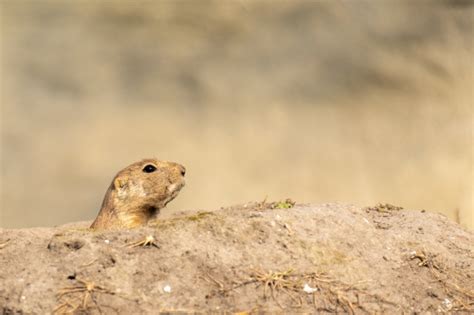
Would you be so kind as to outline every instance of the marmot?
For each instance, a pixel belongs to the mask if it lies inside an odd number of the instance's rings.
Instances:
[[[144,159],[144,160],[134,163],[119,172],[114,178],[105,195],[99,214],[91,226],[92,229],[131,228],[146,225],[148,221],[156,216],[161,208],[165,207],[170,201],[174,199],[185,184],[184,178],[186,170],[184,166],[173,162],[162,161],[155,159]]]

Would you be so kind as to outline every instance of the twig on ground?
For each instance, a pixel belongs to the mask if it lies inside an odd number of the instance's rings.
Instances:
[[[159,248],[159,247],[155,242],[155,238],[151,235],[149,235],[145,237],[145,239],[140,240],[127,245],[126,246],[126,247],[131,248],[142,246],[142,247],[149,246],[153,246],[157,248]]]

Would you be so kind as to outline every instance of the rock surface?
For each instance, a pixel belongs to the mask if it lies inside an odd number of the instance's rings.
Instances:
[[[127,314],[185,311],[200,312],[343,312],[348,313],[399,312],[474,311],[474,235],[443,216],[422,211],[405,210],[387,204],[364,208],[343,204],[316,205],[260,202],[242,205],[206,212],[181,213],[157,221],[150,227],[124,231],[90,232],[86,222],[52,228],[0,229],[0,314],[86,313]]]

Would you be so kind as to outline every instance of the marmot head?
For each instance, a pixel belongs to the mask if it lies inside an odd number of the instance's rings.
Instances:
[[[162,208],[169,202],[174,199],[185,183],[184,177],[186,170],[182,165],[173,162],[161,161],[154,159],[145,159],[129,166],[118,173],[115,177],[112,184],[113,188],[116,192],[115,198],[117,203],[124,203],[128,204],[137,202],[145,206],[151,207]]]
[[[123,227],[129,228],[146,224],[148,220],[156,216],[161,208],[165,207],[168,203],[176,197],[180,190],[185,184],[184,178],[186,170],[182,165],[172,162],[162,161],[155,159],[144,159],[144,160],[134,163],[119,172],[114,178],[105,196],[103,204],[98,216],[91,227],[96,228]]]

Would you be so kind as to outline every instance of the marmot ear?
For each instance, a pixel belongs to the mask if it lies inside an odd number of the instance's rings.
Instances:
[[[128,178],[121,177],[117,177],[114,181],[114,187],[116,190],[120,190],[127,186]]]

